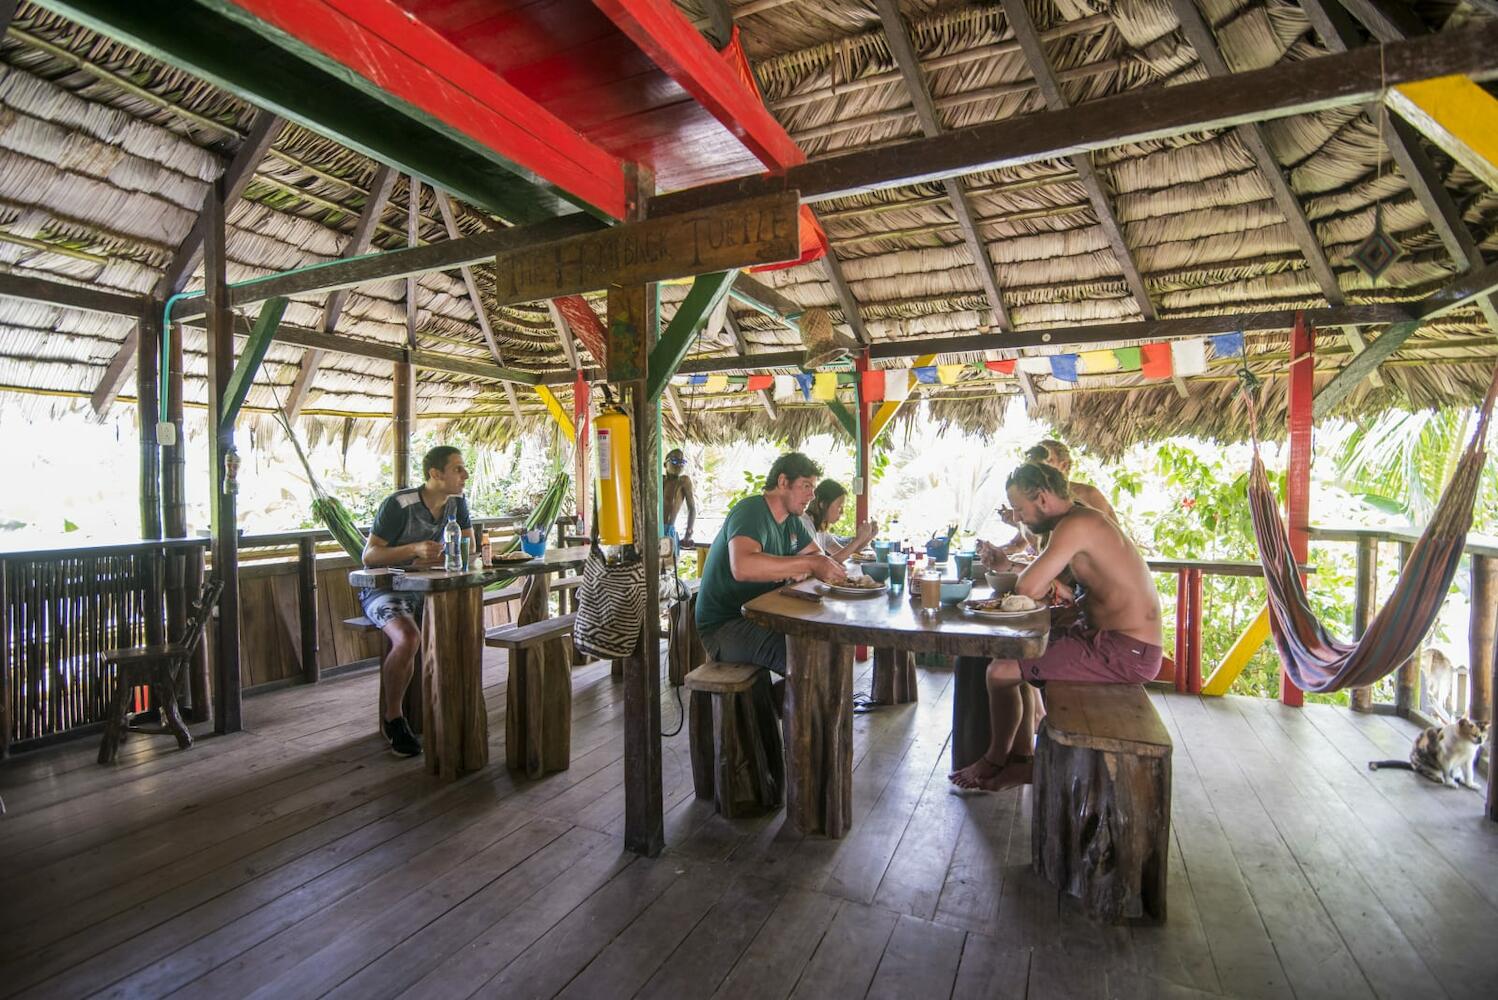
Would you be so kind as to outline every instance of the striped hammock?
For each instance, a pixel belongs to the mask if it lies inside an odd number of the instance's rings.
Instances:
[[[1248,493],[1253,524],[1267,586],[1271,630],[1286,671],[1299,689],[1323,694],[1376,682],[1408,661],[1434,623],[1458,568],[1472,520],[1474,503],[1485,458],[1485,438],[1498,387],[1498,372],[1496,368],[1474,433],[1424,532],[1413,548],[1388,599],[1359,641],[1348,643],[1335,640],[1314,615],[1294,560],[1286,527],[1259,453],[1256,433]]]

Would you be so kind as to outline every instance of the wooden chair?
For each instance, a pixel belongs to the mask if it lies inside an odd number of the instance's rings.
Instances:
[[[109,650],[102,653],[105,664],[116,667],[115,688],[98,756],[99,764],[111,764],[128,732],[175,736],[180,750],[189,748],[193,741],[181,715],[176,693],[179,679],[196,652],[210,617],[222,590],[222,583],[214,576],[206,580],[186,622],[183,635],[175,642]],[[150,727],[131,725],[129,709],[133,689],[139,686],[149,686],[161,724]]]
[[[716,811],[728,818],[755,815],[779,808],[783,801],[785,775],[780,728],[772,707],[768,672],[755,665],[707,662],[686,674],[685,687],[692,693],[689,714],[690,755],[696,796],[714,799]]]
[[[1106,921],[1141,919],[1163,923],[1166,917],[1171,789],[1171,739],[1143,687],[1137,684],[1093,684],[1050,681],[1044,688],[1046,714],[1038,735],[1035,758],[1032,854],[1033,868],[1057,888],[1078,898],[1087,914]]]
[[[509,668],[506,695],[506,761],[509,769],[523,772],[532,779],[570,767],[570,744],[572,696],[570,662],[545,655],[545,643],[570,637],[576,614],[545,618],[527,625],[502,627],[486,631],[485,644],[509,652]]]

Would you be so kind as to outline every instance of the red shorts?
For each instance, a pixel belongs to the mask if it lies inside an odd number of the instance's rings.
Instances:
[[[1159,673],[1162,660],[1162,648],[1123,633],[1109,630],[1092,631],[1076,624],[1066,631],[1053,633],[1046,651],[1040,658],[1019,661],[1022,678],[1026,680],[1050,680],[1104,683],[1141,683],[1153,680]]]

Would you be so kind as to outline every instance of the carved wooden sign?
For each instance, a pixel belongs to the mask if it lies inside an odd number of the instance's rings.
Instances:
[[[799,195],[793,191],[763,196],[710,209],[663,216],[500,254],[496,258],[495,291],[499,305],[540,300],[608,287],[639,285],[705,273],[795,260],[799,255]]]

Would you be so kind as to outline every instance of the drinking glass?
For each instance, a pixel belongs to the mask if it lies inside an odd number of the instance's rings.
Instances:
[[[889,570],[889,579],[891,592],[897,594],[903,591],[906,576],[907,556],[902,552],[889,552],[887,559]]]

